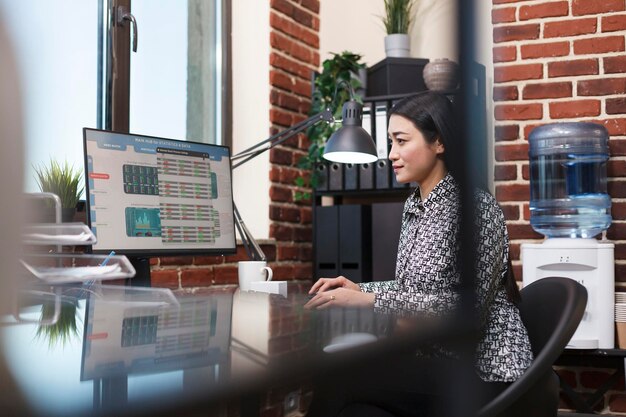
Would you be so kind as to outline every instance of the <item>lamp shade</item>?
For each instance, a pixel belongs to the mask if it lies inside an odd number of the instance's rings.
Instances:
[[[343,163],[370,163],[374,162],[378,159],[376,146],[372,138],[362,126],[362,105],[354,100],[351,100],[344,103],[342,110],[342,127],[331,135],[325,146],[323,157],[329,161]]]

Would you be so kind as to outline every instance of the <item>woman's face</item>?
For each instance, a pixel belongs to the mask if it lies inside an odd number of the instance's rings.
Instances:
[[[434,175],[436,168],[443,166],[443,161],[439,156],[444,153],[444,148],[438,139],[433,143],[428,143],[422,134],[410,120],[402,116],[393,114],[390,118],[388,130],[388,134],[392,144],[389,156],[396,178],[399,183],[417,182],[418,184],[422,184]]]

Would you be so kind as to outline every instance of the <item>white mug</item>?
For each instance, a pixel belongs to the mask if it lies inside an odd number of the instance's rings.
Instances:
[[[251,288],[251,283],[257,281],[271,281],[273,274],[272,269],[267,266],[267,261],[240,261],[238,264],[238,277],[240,290],[245,291],[249,291]]]

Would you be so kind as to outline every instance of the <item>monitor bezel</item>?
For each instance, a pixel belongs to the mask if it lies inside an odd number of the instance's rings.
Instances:
[[[126,255],[136,258],[145,258],[169,256],[219,255],[231,255],[237,253],[237,239],[235,229],[234,204],[233,194],[232,157],[230,147],[223,145],[211,144],[199,142],[131,133],[127,132],[118,132],[110,130],[83,127],[83,151],[85,195],[85,209],[88,228],[92,229],[89,180],[88,179],[88,167],[87,136],[89,131],[109,133],[137,137],[148,138],[178,142],[182,142],[212,147],[218,147],[226,149],[228,157],[231,175],[230,188],[231,186],[231,206],[233,210],[233,227],[234,244],[232,248],[192,248],[170,249],[126,249],[113,247],[94,249],[92,245],[88,247],[90,253],[99,254],[107,254],[114,250],[116,254]]]

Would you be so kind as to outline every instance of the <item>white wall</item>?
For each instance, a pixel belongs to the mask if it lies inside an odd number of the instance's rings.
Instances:
[[[269,1],[232,0],[232,76],[233,154],[247,148],[268,137],[270,128],[269,115],[270,106],[269,101],[269,58],[270,54],[269,25]],[[234,200],[246,224],[256,239],[263,239],[269,237],[269,207],[270,203],[269,192],[269,151],[234,170]]]
[[[340,52],[346,50],[363,55],[363,61],[370,67],[384,58],[384,42],[385,30],[381,20],[384,10],[383,0],[321,0],[320,17],[320,51],[322,60],[329,58],[331,52]],[[458,49],[456,43],[456,0],[419,0],[415,9],[415,19],[410,31],[411,39],[411,56],[431,59],[444,57],[457,61]]]

